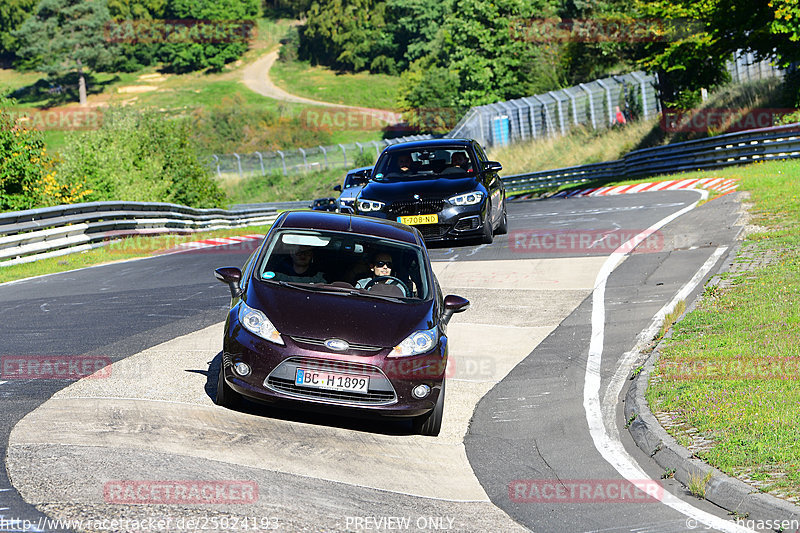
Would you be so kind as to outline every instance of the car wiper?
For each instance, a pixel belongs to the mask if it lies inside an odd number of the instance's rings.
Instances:
[[[405,303],[404,301],[396,297],[371,293],[369,291],[365,291],[355,288],[339,287],[327,285],[311,285],[285,281],[278,281],[280,285],[310,292],[339,295],[349,295],[367,297],[380,299],[397,303]]]

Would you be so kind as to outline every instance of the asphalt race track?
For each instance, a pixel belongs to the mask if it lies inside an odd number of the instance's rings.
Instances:
[[[696,191],[667,192],[509,203],[510,234],[489,245],[433,246],[430,251],[443,291],[468,297],[473,306],[453,319],[447,332],[451,343],[445,421],[439,438],[410,435],[407,425],[278,411],[250,404],[236,412],[213,405],[228,289],[213,278],[214,267],[243,264],[253,245],[211,248],[119,263],[0,285],[0,315],[3,321],[3,368],[22,357],[53,357],[114,365],[90,379],[14,379],[0,373],[0,426],[5,468],[0,469],[0,531],[60,530],[43,517],[85,521],[65,529],[87,531],[396,531],[637,531],[739,530],[723,510],[689,496],[632,443],[621,414],[626,380],[638,362],[631,351],[655,316],[683,288],[694,298],[705,280],[720,268],[737,242],[739,206],[733,193],[695,207],[702,194]],[[155,497],[133,505],[114,490],[134,481],[171,486],[236,486],[219,503],[174,503]],[[634,251],[621,245],[638,236],[644,240]]]

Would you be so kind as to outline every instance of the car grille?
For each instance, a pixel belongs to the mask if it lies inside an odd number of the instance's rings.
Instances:
[[[421,201],[411,201],[395,202],[390,205],[388,209],[388,214],[392,217],[403,216],[438,213],[444,208],[444,200],[423,200]]]
[[[334,391],[301,387],[294,384],[294,381],[271,377],[268,380],[268,386],[277,391],[294,396],[316,399],[324,399],[345,402],[349,404],[374,405],[381,405],[395,402],[396,397],[394,392],[382,391],[370,391],[366,394],[342,391]]]
[[[291,336],[290,338],[296,342],[302,344],[324,347],[328,350],[328,349],[325,345],[325,340],[310,338]],[[343,351],[346,352],[351,350],[356,351],[363,351],[376,352],[384,349],[384,347],[353,343],[349,343],[349,349]],[[338,352],[334,350],[330,350],[331,352],[336,353],[344,353],[342,352]]]
[[[394,388],[380,369],[374,366],[365,364],[345,361],[327,360],[308,357],[291,357],[280,364],[265,380],[265,386],[279,392],[289,395],[302,398],[326,400],[351,405],[385,405],[395,403],[397,398]],[[341,373],[352,373],[370,376],[370,388],[367,394],[353,392],[318,389],[298,386],[293,382],[294,371],[298,367]]]
[[[436,224],[422,224],[413,226],[420,231],[424,239],[441,238],[448,230],[450,226],[446,225]]]

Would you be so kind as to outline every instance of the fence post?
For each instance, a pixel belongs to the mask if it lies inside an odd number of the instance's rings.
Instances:
[[[555,91],[551,91],[548,93],[557,103],[559,118],[559,122],[561,130],[562,136],[566,136],[566,130],[564,117],[564,113],[562,104],[562,100],[556,96],[557,92]]]
[[[597,129],[596,117],[595,112],[594,103],[592,97],[592,93],[590,89],[583,84],[579,84],[579,87],[586,92],[588,97],[589,103],[590,116],[593,129]]]
[[[212,156],[214,159],[216,163],[216,167],[217,175],[220,179],[221,178],[221,174],[220,167],[219,158],[216,154],[212,154]]]
[[[642,114],[645,119],[649,117],[649,109],[647,103],[647,82],[646,78],[640,76],[638,72],[634,72],[630,74],[634,79],[640,83],[641,95]]]
[[[608,109],[609,125],[613,125],[615,118],[615,116],[612,105],[612,100],[610,87],[603,82],[603,80],[596,80],[599,85],[606,90],[607,104]]]
[[[258,154],[262,176],[266,176],[265,169],[263,162],[263,158],[261,153],[257,151],[253,153]]]
[[[545,102],[537,95],[533,95],[532,98],[536,100],[541,106],[543,110],[544,116],[544,135],[549,136],[554,135],[553,127],[551,118]]]
[[[376,159],[380,154],[380,150],[379,146],[378,141],[372,141],[376,149]]]
[[[303,160],[304,172],[308,173],[308,166],[307,162],[306,153],[304,149],[302,148],[298,148],[298,149],[301,153]]]
[[[346,150],[343,144],[338,144],[338,145],[341,149],[343,153],[344,162],[344,166],[347,167],[348,166],[347,159]]]
[[[329,168],[327,155],[327,151],[325,147],[321,145],[319,145],[319,147],[323,154],[324,158],[324,164],[326,169],[328,169]]]
[[[238,154],[234,152],[233,155],[236,157],[237,161],[238,171],[241,179],[242,177],[243,179],[243,173],[242,169],[241,160],[239,154]]]
[[[282,163],[283,175],[287,177],[287,172],[284,153],[278,149],[277,153],[280,155]]]

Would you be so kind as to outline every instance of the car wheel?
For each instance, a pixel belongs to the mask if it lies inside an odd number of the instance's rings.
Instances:
[[[426,436],[438,436],[440,431],[442,422],[445,396],[445,381],[443,380],[438,398],[434,409],[430,412],[414,419],[412,424],[414,432]]]
[[[489,206],[487,210],[487,215],[486,220],[484,224],[484,233],[482,237],[482,242],[485,244],[492,244],[494,235],[494,230],[492,220],[491,206]]]
[[[508,226],[507,211],[506,206],[504,201],[503,209],[503,213],[501,221],[496,233],[499,235],[504,235],[508,233]]]
[[[222,363],[219,372],[217,385],[216,404],[228,408],[237,408],[241,403],[242,396],[234,391],[227,383],[224,378],[224,363]]]

